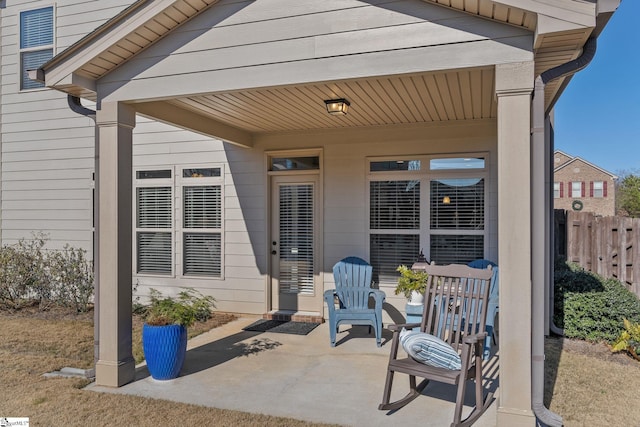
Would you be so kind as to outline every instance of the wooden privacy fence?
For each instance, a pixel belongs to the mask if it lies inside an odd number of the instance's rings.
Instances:
[[[604,217],[597,216],[592,213],[559,210],[555,210],[555,254],[565,256],[568,261],[577,263],[587,270],[598,274],[606,278],[616,278],[630,290],[640,297],[640,218],[631,218],[618,216]]]

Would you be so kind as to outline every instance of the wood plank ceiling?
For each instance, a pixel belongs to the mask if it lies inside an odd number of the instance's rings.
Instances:
[[[199,113],[238,128],[257,133],[263,133],[310,129],[319,129],[445,121],[495,118],[497,109],[494,94],[494,75],[492,67],[439,73],[379,78],[290,87],[275,88],[229,93],[180,98],[168,101],[178,107]],[[347,116],[332,116],[327,113],[324,100],[346,98],[351,104]]]

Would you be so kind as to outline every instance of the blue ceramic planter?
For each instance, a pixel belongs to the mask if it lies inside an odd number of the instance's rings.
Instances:
[[[157,380],[168,380],[176,378],[179,374],[185,359],[187,339],[187,332],[185,327],[180,325],[154,326],[144,324],[142,334],[143,349],[148,369],[152,377]]]

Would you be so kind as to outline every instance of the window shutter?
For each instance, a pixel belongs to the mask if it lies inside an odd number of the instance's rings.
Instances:
[[[593,198],[594,196],[594,185],[593,181],[590,181],[590,195],[589,197]]]
[[[585,183],[583,180],[581,183],[581,197],[585,197]]]
[[[560,198],[563,198],[564,197],[563,192],[564,192],[563,189],[564,185],[563,184],[565,183],[561,182],[559,183],[560,191],[559,189],[560,193]]]
[[[603,181],[603,197],[607,197],[607,181]]]

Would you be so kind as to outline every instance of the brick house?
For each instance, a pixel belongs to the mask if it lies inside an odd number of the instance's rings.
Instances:
[[[598,215],[605,216],[615,216],[615,183],[617,176],[579,157],[574,157],[556,149],[554,153],[554,208],[568,210],[593,212]]]

